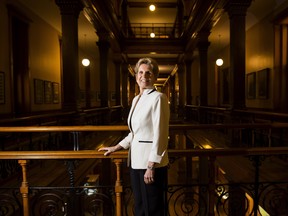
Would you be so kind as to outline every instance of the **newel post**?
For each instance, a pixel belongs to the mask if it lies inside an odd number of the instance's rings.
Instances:
[[[18,160],[18,163],[21,165],[22,169],[22,183],[20,189],[20,193],[22,194],[23,208],[23,215],[25,216],[29,216],[29,199],[28,195],[29,187],[27,179],[27,174],[26,170],[27,164],[27,160]]]
[[[114,159],[114,162],[116,166],[116,180],[115,185],[116,203],[116,216],[121,216],[122,214],[122,196],[123,188],[121,176],[121,166],[123,162],[123,159]]]

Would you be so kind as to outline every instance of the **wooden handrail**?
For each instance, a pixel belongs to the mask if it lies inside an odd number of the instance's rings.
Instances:
[[[73,132],[77,131],[80,132],[86,131],[84,132],[91,131],[126,131],[128,130],[128,126],[124,125],[117,125],[115,126],[39,126],[11,127],[0,127],[0,133],[3,132],[70,132],[68,131]]]
[[[88,159],[97,158],[101,159],[106,158],[116,159],[128,157],[128,150],[123,150],[112,153],[108,156],[104,156],[103,153],[96,150],[84,150],[74,151],[69,151],[0,151],[0,159],[62,159]],[[257,148],[224,148],[208,149],[172,150],[168,150],[168,151],[170,157],[182,156],[180,157],[193,156],[193,157],[200,156],[215,156],[219,157],[237,155],[249,156],[250,155],[277,155],[288,154],[288,147],[276,147],[268,148],[261,147]]]
[[[85,126],[79,125],[81,126],[34,126],[12,127],[0,127],[0,133],[3,132],[68,132],[72,132],[79,131],[77,132],[90,131],[128,131],[128,125],[117,125],[109,126],[105,125],[95,126]],[[180,130],[209,129],[230,129],[255,128],[288,128],[288,123],[246,123],[242,124],[173,124],[169,125],[169,130]]]
[[[271,112],[258,110],[234,110],[235,112],[245,114],[261,115],[262,115],[274,117],[281,118],[288,118],[288,114],[286,113]]]
[[[231,110],[230,108],[222,107],[205,106],[193,105],[186,105],[184,106],[189,108],[204,109],[211,110],[220,111],[224,111]]]
[[[44,118],[48,118],[53,117],[53,118],[61,116],[67,116],[72,115],[78,113],[74,111],[66,112],[57,111],[53,113],[51,113],[43,114],[27,116],[23,117],[10,118],[4,119],[4,118],[0,120],[0,123],[13,123],[21,121],[26,121],[39,119]]]
[[[234,109],[233,112],[248,114],[266,115],[269,116],[280,117],[287,118],[288,116],[288,114],[287,113],[283,113],[267,111],[252,109]],[[232,109],[228,107],[206,106],[202,106],[189,104],[184,106],[190,108],[203,109],[219,111],[228,111]]]

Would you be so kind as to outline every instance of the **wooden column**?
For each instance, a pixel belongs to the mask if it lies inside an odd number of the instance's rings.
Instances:
[[[273,94],[273,101],[274,109],[281,112],[286,113],[288,112],[288,70],[286,65],[288,64],[288,58],[287,60],[288,51],[286,47],[288,46],[287,38],[288,36],[288,26],[283,21],[286,17],[284,12],[283,16],[281,13],[280,17],[275,20],[274,29],[274,65],[273,82],[271,86]]]
[[[116,54],[114,57],[115,70],[116,70],[115,74],[116,78],[115,76],[115,81],[116,83],[115,82],[116,99],[116,105],[121,105],[121,74],[122,66],[121,68],[122,63],[122,59],[121,54]]]
[[[121,72],[121,87],[120,85],[121,91],[121,105],[125,108],[129,107],[128,106],[128,88],[127,90],[128,82],[128,73],[129,75],[128,69],[128,65],[127,63],[123,63],[121,67],[122,67]]]
[[[170,111],[173,113],[175,113],[176,109],[176,103],[177,99],[176,101],[177,95],[175,94],[176,92],[175,79],[175,75],[171,77],[170,78],[170,89],[171,95],[170,100],[171,98],[170,105]]]
[[[83,69],[85,69],[85,83],[86,89],[85,93],[86,97],[85,96],[86,100],[86,108],[90,108],[91,106],[91,86],[90,79],[91,81],[90,70],[90,66],[91,65],[87,66]]]
[[[132,105],[132,101],[135,96],[135,94],[136,96],[138,91],[139,93],[139,88],[136,82],[135,77],[136,76],[129,76],[129,96],[128,103],[130,107]]]
[[[228,13],[230,21],[230,78],[231,76],[230,83],[230,103],[232,109],[240,109],[245,107],[245,69],[246,71],[245,62],[245,55],[246,33],[245,25],[246,19],[246,14],[247,10],[250,5],[252,0],[230,0],[227,5],[225,9]]]
[[[81,1],[73,0],[55,0],[56,3],[60,9],[61,14],[62,30],[62,78],[63,88],[62,93],[63,94],[62,109],[68,111],[78,111],[80,108],[80,98],[79,75],[79,67],[78,44],[78,20],[79,14],[83,7]]]
[[[192,103],[192,80],[191,82],[192,76],[192,64],[193,60],[192,59],[193,53],[191,54],[186,56],[185,60],[186,72],[186,103],[187,105],[191,105]]]
[[[108,63],[108,58],[110,45],[109,40],[110,37],[108,32],[97,32],[98,36],[99,36],[99,40],[97,43],[99,49],[100,61],[99,59],[100,65],[100,81],[101,79],[100,86],[100,93],[101,103],[101,107],[107,107],[109,106],[108,101],[109,84],[108,82],[109,78]]]
[[[128,73],[129,75],[128,69],[128,65],[126,62],[121,65],[121,81],[120,86],[121,98],[121,102],[120,102],[123,108],[123,118],[125,121],[128,117],[129,112],[128,101]]]
[[[129,21],[127,13],[128,13],[127,11],[128,5],[127,1],[120,1],[122,2],[121,5],[122,22],[122,30],[124,34],[124,35],[129,37]]]
[[[200,31],[198,37],[198,41],[199,41],[197,45],[198,45],[199,54],[200,66],[200,99],[199,97],[200,106],[207,106],[208,104],[208,48],[210,44],[210,43],[208,40],[209,34],[210,36],[210,31],[202,30],[204,31]]]
[[[178,66],[178,83],[176,83],[176,90],[178,87],[179,92],[178,99],[178,107],[176,107],[179,119],[184,117],[184,109],[186,97],[186,84],[184,74],[185,76],[185,66],[184,62],[181,62]]]

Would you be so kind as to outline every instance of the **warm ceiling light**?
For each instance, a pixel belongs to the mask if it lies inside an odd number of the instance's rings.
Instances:
[[[155,5],[154,6],[153,4],[149,6],[149,10],[151,11],[155,11],[156,8]]]
[[[82,65],[86,67],[90,65],[90,60],[87,58],[83,58],[82,61]],[[86,34],[84,34],[84,48],[86,52],[86,47],[87,49],[86,44]]]
[[[151,32],[153,33],[150,33],[150,37],[153,38],[155,37],[155,33]]]

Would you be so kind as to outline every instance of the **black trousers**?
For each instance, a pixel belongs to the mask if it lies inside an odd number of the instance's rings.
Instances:
[[[163,216],[167,215],[167,209],[165,205],[165,198],[166,198],[165,194],[167,186],[167,167],[155,168],[154,182],[151,184],[146,184],[144,181],[144,175],[147,169],[130,169],[131,182],[134,198],[134,210],[135,216]]]

